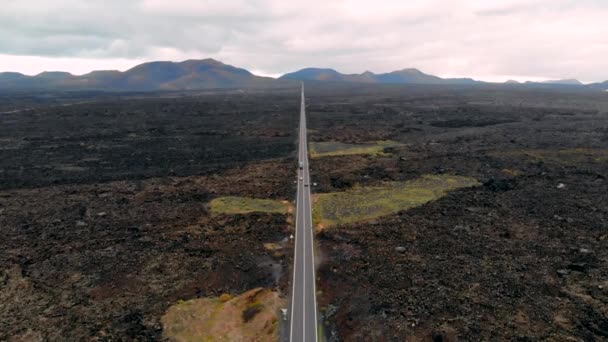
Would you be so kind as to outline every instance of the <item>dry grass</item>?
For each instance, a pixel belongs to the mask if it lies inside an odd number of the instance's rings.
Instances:
[[[276,292],[266,289],[258,288],[247,292],[235,297],[222,296],[217,298],[203,298],[179,302],[168,309],[162,320],[164,335],[168,340],[177,342],[212,341],[275,341],[279,340],[278,321],[278,312],[285,304]]]

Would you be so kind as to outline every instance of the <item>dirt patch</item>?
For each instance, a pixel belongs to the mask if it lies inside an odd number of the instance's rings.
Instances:
[[[231,298],[224,297],[195,299],[178,303],[170,307],[162,318],[164,334],[170,341],[183,342],[216,340],[237,341],[278,341],[279,310],[285,306],[285,300],[281,299],[278,293],[267,289],[258,288]]]

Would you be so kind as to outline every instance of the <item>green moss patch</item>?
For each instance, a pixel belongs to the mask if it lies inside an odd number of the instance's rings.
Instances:
[[[210,202],[210,207],[212,215],[225,214],[242,214],[254,212],[279,213],[288,213],[289,205],[287,201],[283,201],[264,199],[259,199],[243,197],[230,196],[228,197],[220,197],[215,199]]]
[[[420,178],[405,182],[394,182],[386,186],[376,187],[359,187],[343,192],[318,194],[314,207],[313,214],[315,224],[325,227],[358,222],[392,214],[400,211],[418,206],[445,196],[448,192],[462,188],[480,185],[475,178],[450,175],[426,175]]]
[[[329,156],[352,155],[358,154],[377,155],[386,155],[385,148],[396,147],[400,145],[400,143],[393,141],[379,141],[369,144],[351,144],[339,142],[311,142],[309,146],[309,151],[312,158],[316,158]]]

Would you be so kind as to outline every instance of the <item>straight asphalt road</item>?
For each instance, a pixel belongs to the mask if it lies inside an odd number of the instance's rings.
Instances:
[[[290,342],[318,341],[317,315],[315,273],[314,247],[312,225],[309,166],[308,160],[307,135],[305,105],[304,87],[302,84],[300,119],[297,199],[295,248],[291,304],[290,311]]]

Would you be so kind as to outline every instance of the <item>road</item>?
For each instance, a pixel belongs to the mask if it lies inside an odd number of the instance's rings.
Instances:
[[[296,229],[292,289],[292,294],[290,312],[290,342],[318,341],[315,271],[314,248],[312,225],[309,166],[308,160],[307,135],[304,88],[302,84],[300,119],[299,144],[299,160],[302,164],[302,168],[298,168],[297,192]]]

